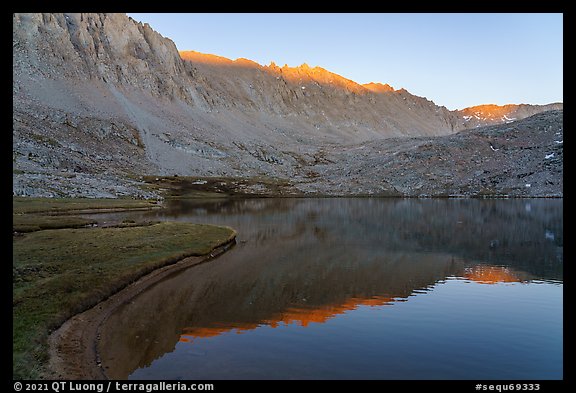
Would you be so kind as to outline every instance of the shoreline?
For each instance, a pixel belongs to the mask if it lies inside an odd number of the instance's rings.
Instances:
[[[228,241],[214,249],[208,255],[187,257],[173,264],[161,267],[128,284],[111,296],[89,309],[70,318],[48,336],[49,358],[46,371],[42,377],[46,379],[84,379],[105,380],[109,379],[105,370],[101,365],[98,349],[101,327],[114,312],[119,307],[127,303],[151,286],[170,275],[211,260],[216,258],[226,252],[236,244],[236,231]]]

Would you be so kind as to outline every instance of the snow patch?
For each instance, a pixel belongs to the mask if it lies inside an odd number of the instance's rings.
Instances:
[[[547,154],[545,157],[545,159],[549,159],[554,157],[554,153],[549,153],[551,154]]]

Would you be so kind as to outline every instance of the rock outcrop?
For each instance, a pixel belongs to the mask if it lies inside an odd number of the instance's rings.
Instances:
[[[456,112],[465,120],[466,128],[470,128],[503,123],[508,123],[528,117],[541,112],[552,110],[563,110],[563,104],[559,103],[552,103],[554,104],[542,105],[512,104],[500,106],[492,104],[469,107]]]

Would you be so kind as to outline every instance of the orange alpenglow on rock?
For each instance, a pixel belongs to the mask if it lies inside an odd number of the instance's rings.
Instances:
[[[286,65],[281,68],[282,75],[286,80],[294,82],[315,82],[320,85],[341,87],[357,94],[363,94],[367,93],[366,88],[359,84],[349,79],[343,77],[338,74],[329,71],[321,67],[310,67],[308,64],[304,63],[297,67],[290,67]]]
[[[317,66],[311,68],[306,62],[299,66],[293,67],[286,65],[279,67],[273,61],[267,66],[261,65],[254,61],[243,58],[232,60],[225,57],[193,51],[179,51],[180,57],[185,60],[198,64],[251,68],[269,72],[273,75],[294,83],[311,83],[315,82],[319,85],[324,86],[333,86],[343,88],[357,94],[393,92],[396,90],[389,85],[371,82],[363,85]]]
[[[506,115],[510,112],[510,108],[515,107],[512,105],[508,105],[500,106],[493,104],[482,104],[484,105],[479,105],[464,109],[462,112],[469,115],[476,115],[480,116],[484,118],[493,118],[500,117]]]
[[[394,92],[395,90],[393,87],[388,84],[384,84],[371,82],[369,83],[361,85],[371,91],[378,93],[389,92]]]
[[[500,106],[495,104],[484,104],[466,108],[459,111],[460,114],[466,118],[474,118],[482,120],[495,120],[499,119],[505,122],[516,120],[519,114],[518,111],[526,110],[527,105],[521,105],[509,104]]]
[[[198,63],[215,64],[223,64],[232,65],[233,61],[225,57],[193,51],[178,51],[182,59],[187,60]]]
[[[317,307],[290,308],[270,319],[257,323],[236,323],[226,326],[205,327],[193,328],[186,328],[180,338],[180,342],[192,342],[198,338],[207,338],[212,337],[235,330],[237,334],[241,334],[246,331],[255,329],[263,324],[274,328],[279,327],[281,322],[285,325],[296,324],[302,327],[308,327],[310,323],[324,323],[338,315],[343,314],[347,311],[355,310],[360,306],[367,306],[371,307],[387,305],[391,304],[395,299],[391,297],[374,296],[376,297],[362,298],[353,297],[338,305],[332,305]]]

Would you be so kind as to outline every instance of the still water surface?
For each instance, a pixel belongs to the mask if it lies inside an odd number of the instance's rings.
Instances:
[[[144,213],[146,218],[227,225],[238,230],[237,245],[221,257],[172,275],[161,281],[118,310],[103,327],[100,349],[103,365],[112,378],[153,379],[562,379],[563,237],[562,200],[438,200],[345,198],[341,199],[256,199],[229,201],[172,201],[164,211]]]

